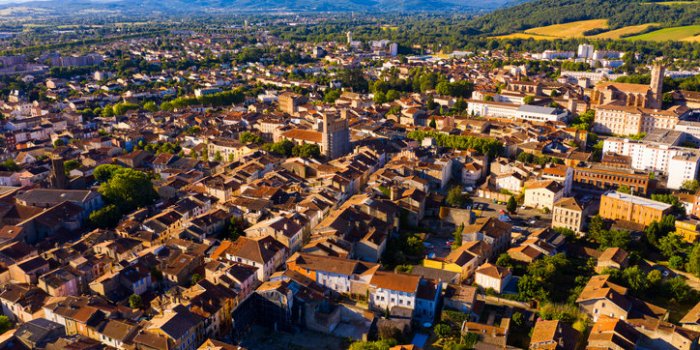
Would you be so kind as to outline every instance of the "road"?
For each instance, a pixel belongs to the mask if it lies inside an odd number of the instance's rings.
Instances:
[[[537,310],[530,307],[528,303],[516,301],[508,299],[501,298],[494,296],[478,294],[478,299],[483,300],[487,303],[493,305],[502,305],[514,307],[522,309],[533,312],[536,312]]]
[[[551,224],[551,214],[545,214],[540,210],[531,208],[521,209],[519,207],[515,214],[510,216],[513,220],[512,224],[516,226],[520,226],[534,228],[540,228],[549,227]],[[495,204],[489,199],[478,197],[471,197],[471,199],[477,207],[481,208],[485,206],[486,209],[475,210],[476,213],[481,212],[481,215],[485,217],[497,217],[501,211],[506,212],[506,205]],[[524,222],[531,219],[535,219],[536,220],[534,224],[530,225]]]

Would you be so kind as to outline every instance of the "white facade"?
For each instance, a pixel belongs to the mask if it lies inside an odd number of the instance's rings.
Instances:
[[[350,293],[351,289],[351,281],[350,276],[341,274],[336,274],[328,272],[322,271],[316,271],[316,282],[321,285],[331,289],[339,293]]]
[[[475,283],[479,286],[485,289],[491,288],[500,294],[511,279],[511,275],[506,276],[503,281],[499,278],[493,277],[478,271],[475,274]]]
[[[594,49],[593,45],[587,44],[580,44],[578,47],[577,53],[577,57],[582,58],[591,58],[593,55]]]
[[[659,172],[669,175],[669,188],[679,188],[683,181],[696,178],[697,174],[697,166],[700,156],[700,152],[694,149],[660,144],[655,144],[647,142],[616,138],[609,138],[604,141],[603,153],[611,152],[631,158],[631,167],[638,170]]]
[[[411,293],[381,288],[377,288],[370,296],[370,302],[378,309],[391,309],[396,306],[413,310],[415,307],[416,301],[416,297],[415,293]]]
[[[698,165],[700,161],[700,156],[697,151],[692,152],[688,151],[689,152],[680,152],[675,154],[669,161],[668,176],[667,187],[671,189],[680,189],[684,182],[687,181],[697,179],[698,171]]]

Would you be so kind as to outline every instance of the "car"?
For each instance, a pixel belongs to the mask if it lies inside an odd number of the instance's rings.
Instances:
[[[523,210],[524,210],[528,208],[524,205],[523,205],[519,208]]]
[[[536,224],[536,220],[535,219],[531,219],[526,222],[530,225],[532,225]]]
[[[670,271],[669,270],[665,270],[662,272],[662,276],[665,278],[669,277],[670,273]]]
[[[454,242],[453,240],[449,240],[445,242],[446,247],[451,247],[451,246]]]

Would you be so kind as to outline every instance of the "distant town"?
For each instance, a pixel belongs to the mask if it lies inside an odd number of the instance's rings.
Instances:
[[[595,40],[563,44],[523,41],[519,46],[442,50],[392,39],[393,28],[384,25],[373,39],[330,18],[290,15],[205,26],[199,22],[64,26],[20,32],[10,28],[0,36],[0,302],[0,349],[143,350],[316,349],[386,350],[535,349],[557,350],[700,349],[700,64],[676,51],[618,50]]]

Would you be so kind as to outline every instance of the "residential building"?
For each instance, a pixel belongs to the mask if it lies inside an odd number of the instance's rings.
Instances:
[[[661,221],[664,216],[670,213],[672,205],[624,193],[612,191],[604,194],[601,198],[599,215],[604,219],[621,220],[631,222],[642,225],[648,225],[655,221]]]

